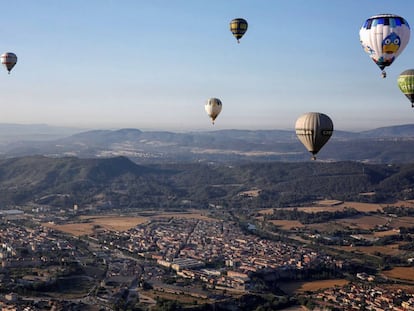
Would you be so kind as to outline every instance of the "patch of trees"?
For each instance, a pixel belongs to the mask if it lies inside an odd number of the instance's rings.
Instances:
[[[387,245],[398,243],[401,242],[411,242],[414,240],[412,236],[409,234],[394,234],[396,235],[392,235],[384,236],[379,238],[371,244],[378,246]]]
[[[401,227],[399,228],[400,232],[400,234],[413,234],[414,232],[414,226],[412,227]]]
[[[325,279],[342,278],[344,269],[340,269],[333,264],[327,264],[321,263],[312,267],[307,267],[304,269],[295,269],[297,268],[275,270],[273,271],[264,271],[258,272],[252,277],[262,279],[268,290],[276,290],[281,282],[290,281],[304,281]]]
[[[321,223],[326,222],[337,219],[347,218],[362,215],[363,213],[358,211],[353,208],[349,208],[345,207],[342,211],[329,212],[325,211],[315,212],[307,213],[309,212],[300,211],[296,208],[291,210],[285,209],[274,209],[272,215],[266,215],[266,219],[279,220],[295,220],[299,221],[303,224]]]
[[[398,247],[399,250],[413,251],[414,249],[414,242],[409,242],[411,243],[404,244],[400,244]]]
[[[414,208],[410,208],[402,206],[387,206],[383,208],[384,213],[389,214],[395,215],[399,217],[401,217],[414,216]]]

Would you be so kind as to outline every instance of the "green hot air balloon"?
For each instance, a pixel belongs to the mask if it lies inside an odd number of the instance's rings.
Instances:
[[[332,135],[333,131],[333,124],[331,119],[326,115],[322,113],[314,112],[310,112],[302,115],[297,119],[295,126],[295,131],[298,138],[310,153],[312,153],[312,160],[316,160],[316,155],[324,145],[325,145]]]
[[[414,69],[410,69],[402,72],[399,76],[397,81],[399,87],[402,92],[410,101],[412,105],[413,108],[414,106]]]
[[[233,34],[233,35],[237,40],[238,43],[240,43],[239,41],[242,36],[244,35],[247,30],[248,26],[248,24],[246,20],[242,18],[235,18],[237,19],[233,19],[230,23],[230,30]]]

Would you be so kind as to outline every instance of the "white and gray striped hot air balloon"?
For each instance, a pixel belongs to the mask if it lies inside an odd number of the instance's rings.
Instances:
[[[220,99],[216,98],[209,98],[205,104],[205,110],[212,121],[212,124],[214,124],[215,120],[220,113],[222,109],[222,103]]]
[[[322,113],[314,112],[310,112],[302,115],[297,119],[295,126],[295,131],[298,138],[310,153],[312,153],[312,159],[315,160],[316,159],[316,155],[324,145],[325,145],[332,135],[333,131],[333,124],[331,119],[326,115]]]

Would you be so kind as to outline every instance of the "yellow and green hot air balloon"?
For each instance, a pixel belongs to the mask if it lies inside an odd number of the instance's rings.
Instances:
[[[230,30],[235,38],[236,38],[238,43],[240,43],[239,41],[243,35],[244,35],[247,30],[248,26],[248,24],[246,20],[242,18],[235,18],[237,19],[233,19],[230,23]]]
[[[412,105],[413,108],[414,106],[414,69],[410,69],[402,72],[398,78],[397,82],[399,87],[402,92],[410,101]]]

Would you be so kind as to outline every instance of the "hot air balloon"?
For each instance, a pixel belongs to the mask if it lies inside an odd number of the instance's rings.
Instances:
[[[240,43],[239,39],[244,35],[247,30],[248,26],[248,24],[246,20],[242,18],[235,18],[237,19],[233,19],[230,23],[230,30],[233,34],[233,35],[237,40],[238,43]]]
[[[15,65],[17,61],[17,57],[14,53],[8,52],[4,53],[0,56],[1,59],[1,63],[7,68],[9,75],[10,73],[10,72]]]
[[[408,44],[410,37],[410,27],[406,20],[399,16],[391,14],[379,14],[371,17],[367,19],[360,29],[359,33],[360,37],[360,41],[364,49],[382,71],[382,78],[386,77],[385,67],[390,66],[393,62],[401,53]]]
[[[410,101],[412,103],[412,107],[414,107],[414,69],[410,69],[402,72],[398,78],[397,82],[400,89],[403,93]]]
[[[326,115],[322,113],[313,112],[309,112],[302,115],[297,119],[295,126],[295,131],[298,138],[306,148],[310,152],[312,153],[312,160],[316,160],[316,155],[324,145],[325,145],[332,135],[333,131],[333,124],[331,119]]]
[[[211,98],[206,102],[205,107],[205,109],[207,113],[211,119],[213,125],[215,120],[220,113],[222,109],[222,101],[217,98]]]

